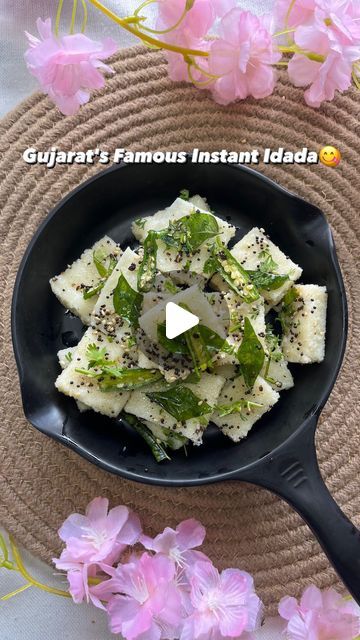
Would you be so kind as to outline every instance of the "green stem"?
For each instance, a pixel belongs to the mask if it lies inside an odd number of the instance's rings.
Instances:
[[[83,20],[81,29],[82,33],[84,33],[86,28],[88,16],[87,5],[85,0],[81,0],[83,9]]]
[[[198,50],[188,49],[167,43],[161,41],[145,34],[141,32],[129,22],[130,18],[121,18],[105,6],[98,0],[88,0],[92,5],[98,9],[108,17],[128,31],[143,41],[151,46],[171,51],[185,55],[190,55],[204,57],[209,56],[208,52]]]
[[[70,592],[54,588],[48,586],[38,581],[31,576],[26,569],[23,564],[19,549],[18,549],[12,536],[9,536],[10,545],[12,553],[17,569],[24,578],[27,583],[40,589],[47,592],[64,597],[71,598]]]
[[[22,592],[33,586],[31,583],[28,583],[24,585],[6,595],[1,597],[0,600],[5,601]]]
[[[77,9],[77,0],[73,0],[73,4],[71,20],[70,27],[70,34],[71,36],[74,32],[75,24]]]
[[[180,17],[177,21],[173,26],[163,30],[156,30],[142,25],[142,30],[151,33],[159,35],[166,34],[176,29],[181,23],[186,15],[188,11],[185,3],[184,9]],[[141,10],[147,6],[154,3],[158,3],[158,0],[146,0],[135,10],[134,15],[138,16]],[[141,19],[146,20],[145,15]]]
[[[59,28],[62,10],[63,6],[63,1],[65,0],[59,0],[56,16],[55,23],[55,34],[57,38],[59,34]]]

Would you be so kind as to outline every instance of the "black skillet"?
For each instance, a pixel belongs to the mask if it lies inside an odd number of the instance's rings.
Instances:
[[[314,445],[314,435],[320,413],[335,383],[343,357],[347,331],[347,308],[344,287],[329,226],[320,210],[283,189],[253,170],[243,167],[223,165],[193,165],[189,163],[182,165],[127,165],[111,168],[77,188],[52,211],[32,239],[21,264],[15,285],[12,310],[12,332],[25,415],[36,428],[70,447],[105,469],[137,481],[168,486],[187,486],[226,480],[242,480],[262,486],[281,496],[297,510],[313,531],[349,591],[360,602],[360,533],[339,509],[329,493],[319,472]],[[211,426],[206,433],[204,446],[191,449],[187,458],[180,452],[173,455],[171,462],[157,464],[140,439],[128,426],[90,412],[80,414],[73,401],[57,392],[53,384],[59,372],[56,353],[59,349],[77,343],[84,330],[79,320],[67,314],[50,291],[49,278],[60,272],[105,232],[125,246],[133,242],[130,230],[131,221],[167,206],[183,188],[206,195],[214,211],[228,217],[239,229],[239,236],[255,225],[265,228],[275,242],[304,269],[302,282],[326,285],[329,294],[326,349],[325,361],[317,365],[292,367],[295,380],[294,388],[282,394],[280,401],[255,427],[241,444],[234,445]]]

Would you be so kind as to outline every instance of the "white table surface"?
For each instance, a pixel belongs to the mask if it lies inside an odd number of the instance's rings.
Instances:
[[[104,613],[90,606],[73,604],[72,601],[31,588],[8,601],[0,602],[0,640],[63,640],[109,640],[115,637],[107,630],[107,622]],[[57,3],[49,0],[0,0],[0,118],[36,89],[36,81],[27,71],[22,57],[27,45],[24,30],[36,34],[35,22],[38,16],[45,18],[50,15],[54,18]],[[95,38],[111,36],[118,41],[121,47],[131,46],[137,42],[135,38],[115,25],[90,7],[87,34]],[[31,573],[44,583],[65,588],[62,577],[54,576],[53,570],[25,551],[23,551],[24,563]],[[256,636],[256,640],[280,640],[283,624],[278,618],[269,618]],[[14,590],[24,583],[20,575],[4,570],[0,570],[0,597]],[[273,0],[239,0],[239,5],[254,12],[262,13],[271,9]],[[121,2],[114,0],[108,0],[106,4],[123,16],[129,15],[140,2],[132,0]],[[63,14],[64,24],[69,24],[72,1],[64,0],[65,9]]]

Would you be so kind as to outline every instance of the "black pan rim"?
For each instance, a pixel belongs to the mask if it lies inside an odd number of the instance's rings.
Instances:
[[[341,343],[337,360],[334,364],[333,374],[331,380],[321,394],[316,407],[303,423],[298,426],[285,440],[264,457],[234,471],[211,475],[205,478],[172,479],[148,476],[145,471],[141,473],[128,471],[117,467],[96,456],[78,443],[63,435],[59,435],[40,428],[36,423],[32,422],[24,409],[25,417],[36,429],[67,446],[86,459],[107,471],[133,481],[159,486],[176,487],[197,486],[222,481],[239,479],[249,471],[254,471],[270,460],[274,454],[279,452],[291,443],[292,439],[298,436],[300,432],[308,428],[309,422],[313,419],[317,420],[336,382],[343,360],[345,352],[348,332],[348,308],[345,288],[331,230],[325,215],[320,209],[308,201],[293,193],[253,168],[243,165],[234,165],[230,164],[225,166],[230,170],[251,173],[256,179],[269,185],[273,189],[278,191],[304,205],[310,206],[317,215],[321,217],[327,229],[330,258],[338,281],[342,304],[342,322],[344,329],[341,338]],[[18,340],[16,321],[16,310],[21,280],[28,259],[34,246],[45,228],[58,213],[66,202],[83,190],[89,185],[110,173],[125,169],[131,170],[132,165],[122,162],[106,169],[87,179],[70,192],[55,205],[39,226],[29,243],[20,263],[14,285],[11,309],[11,331],[13,348],[20,381],[20,386],[22,397],[24,392],[23,383],[23,368]]]

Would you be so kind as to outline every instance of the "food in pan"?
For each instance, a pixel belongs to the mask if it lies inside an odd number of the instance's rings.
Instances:
[[[273,243],[264,230],[254,227],[236,242],[233,237],[240,232],[220,215],[212,212],[204,199],[197,195],[191,198],[185,190],[170,206],[154,215],[135,220],[132,225],[136,248],[122,247],[106,236],[97,242],[50,282],[53,292],[66,308],[81,319],[87,328],[77,347],[61,350],[58,355],[61,371],[55,383],[58,390],[76,400],[80,411],[92,410],[112,418],[120,416],[144,438],[159,461],[169,457],[169,449],[177,449],[187,444],[201,445],[204,431],[211,422],[236,443],[244,438],[255,423],[278,402],[281,393],[295,385],[288,363],[308,364],[321,362],[325,355],[327,291],[324,286],[298,283],[303,270]],[[170,301],[198,317],[200,323],[172,339],[167,337],[166,306]]]

